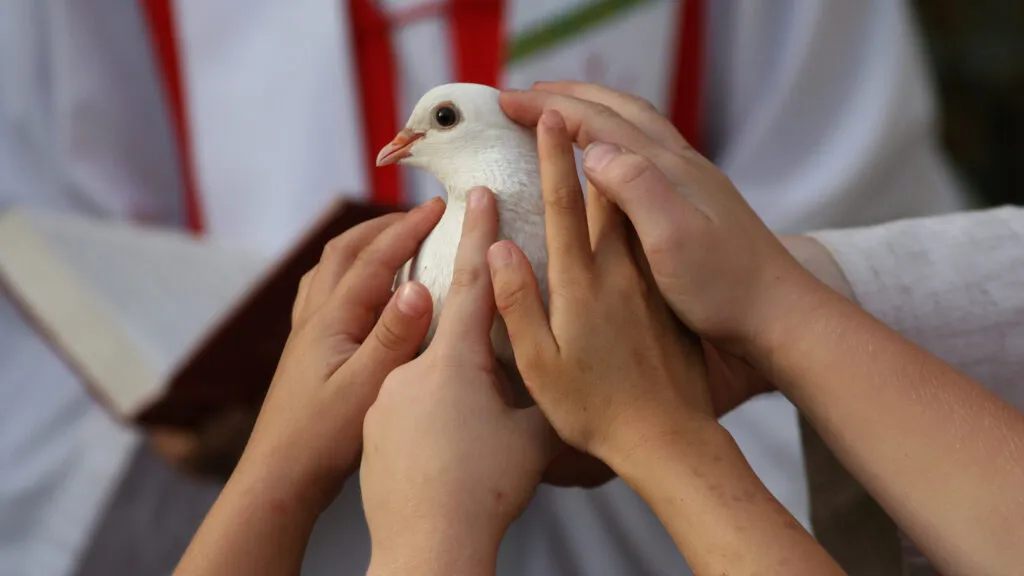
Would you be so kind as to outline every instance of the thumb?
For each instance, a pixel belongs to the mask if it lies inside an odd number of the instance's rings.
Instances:
[[[370,334],[349,361],[359,373],[363,374],[371,382],[382,382],[392,370],[412,359],[421,346],[429,328],[432,316],[432,299],[426,287],[417,282],[405,282],[393,295]]]
[[[673,245],[672,239],[677,237],[679,228],[693,222],[692,217],[703,214],[681,192],[655,164],[645,157],[607,143],[594,143],[584,152],[584,170],[589,180],[597,187],[625,213],[635,228],[641,242],[648,252]]]
[[[517,365],[525,375],[543,357],[556,353],[557,347],[530,263],[520,249],[511,242],[503,241],[492,245],[487,254],[488,263],[490,268],[496,306],[504,321],[509,335]]]

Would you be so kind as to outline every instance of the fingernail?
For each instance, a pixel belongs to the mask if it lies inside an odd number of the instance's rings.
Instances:
[[[406,282],[400,286],[397,292],[396,304],[399,311],[406,316],[417,318],[426,313],[426,305],[424,299],[420,297],[416,294],[416,289],[411,282]]]
[[[591,170],[598,171],[623,151],[619,146],[600,142],[593,142],[584,150],[584,166]]]
[[[563,126],[564,122],[561,114],[554,110],[547,110],[542,113],[542,115],[539,122],[550,128],[559,128]]]
[[[439,197],[434,197],[412,208],[409,212],[410,213],[421,211],[426,209],[436,204],[440,199]]]
[[[470,191],[469,202],[469,208],[473,210],[479,209],[485,201],[485,196],[487,193],[487,189],[482,187],[475,187]]]
[[[492,269],[496,269],[504,267],[511,263],[513,256],[511,249],[505,244],[498,242],[500,243],[493,244],[489,250],[487,256],[488,262]]]

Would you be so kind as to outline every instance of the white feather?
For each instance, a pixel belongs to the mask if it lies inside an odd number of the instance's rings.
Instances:
[[[491,87],[473,84],[447,84],[432,89],[419,100],[405,128],[425,134],[411,146],[411,154],[399,163],[430,172],[444,185],[447,193],[447,206],[440,222],[424,242],[415,258],[408,263],[399,274],[396,284],[411,280],[422,282],[433,296],[434,318],[424,346],[432,339],[450,287],[469,191],[475,186],[485,186],[495,193],[498,205],[500,238],[510,240],[522,249],[532,264],[546,305],[547,299],[547,259],[542,191],[540,186],[539,163],[534,132],[515,123],[504,114],[499,105],[499,91]],[[513,366],[513,355],[504,324],[497,315],[492,338],[497,358]],[[450,129],[439,129],[433,122],[433,111],[439,104],[453,103],[460,113],[460,123]]]

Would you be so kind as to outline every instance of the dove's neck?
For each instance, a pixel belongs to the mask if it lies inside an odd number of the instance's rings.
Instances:
[[[456,163],[460,168],[449,167],[447,177],[443,181],[447,191],[448,205],[440,227],[456,227],[460,232],[468,200],[469,191],[475,186],[484,186],[493,191],[497,200],[499,219],[499,237],[513,242],[522,249],[533,265],[539,281],[545,287],[547,261],[543,199],[539,173],[539,165],[534,136],[530,133],[527,137],[503,146],[486,146],[475,152],[472,161]]]
[[[491,142],[482,142],[479,146],[467,147],[460,150],[458,161],[448,163],[441,174],[437,174],[446,188],[449,207],[458,209],[459,214],[464,213],[470,189],[477,186],[484,186],[493,191],[497,199],[500,225],[503,234],[514,240],[530,240],[544,243],[544,207],[539,174],[539,164],[535,139],[531,131],[514,131],[514,136],[506,136],[498,146]]]

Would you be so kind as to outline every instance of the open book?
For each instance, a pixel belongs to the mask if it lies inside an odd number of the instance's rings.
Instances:
[[[339,201],[328,209],[279,260],[271,261],[214,247],[183,232],[39,210],[16,208],[0,213],[0,287],[116,417],[139,423],[191,427],[227,408],[261,403],[289,332],[292,305],[300,277],[318,262],[324,243],[357,223],[387,213],[389,208]]]

